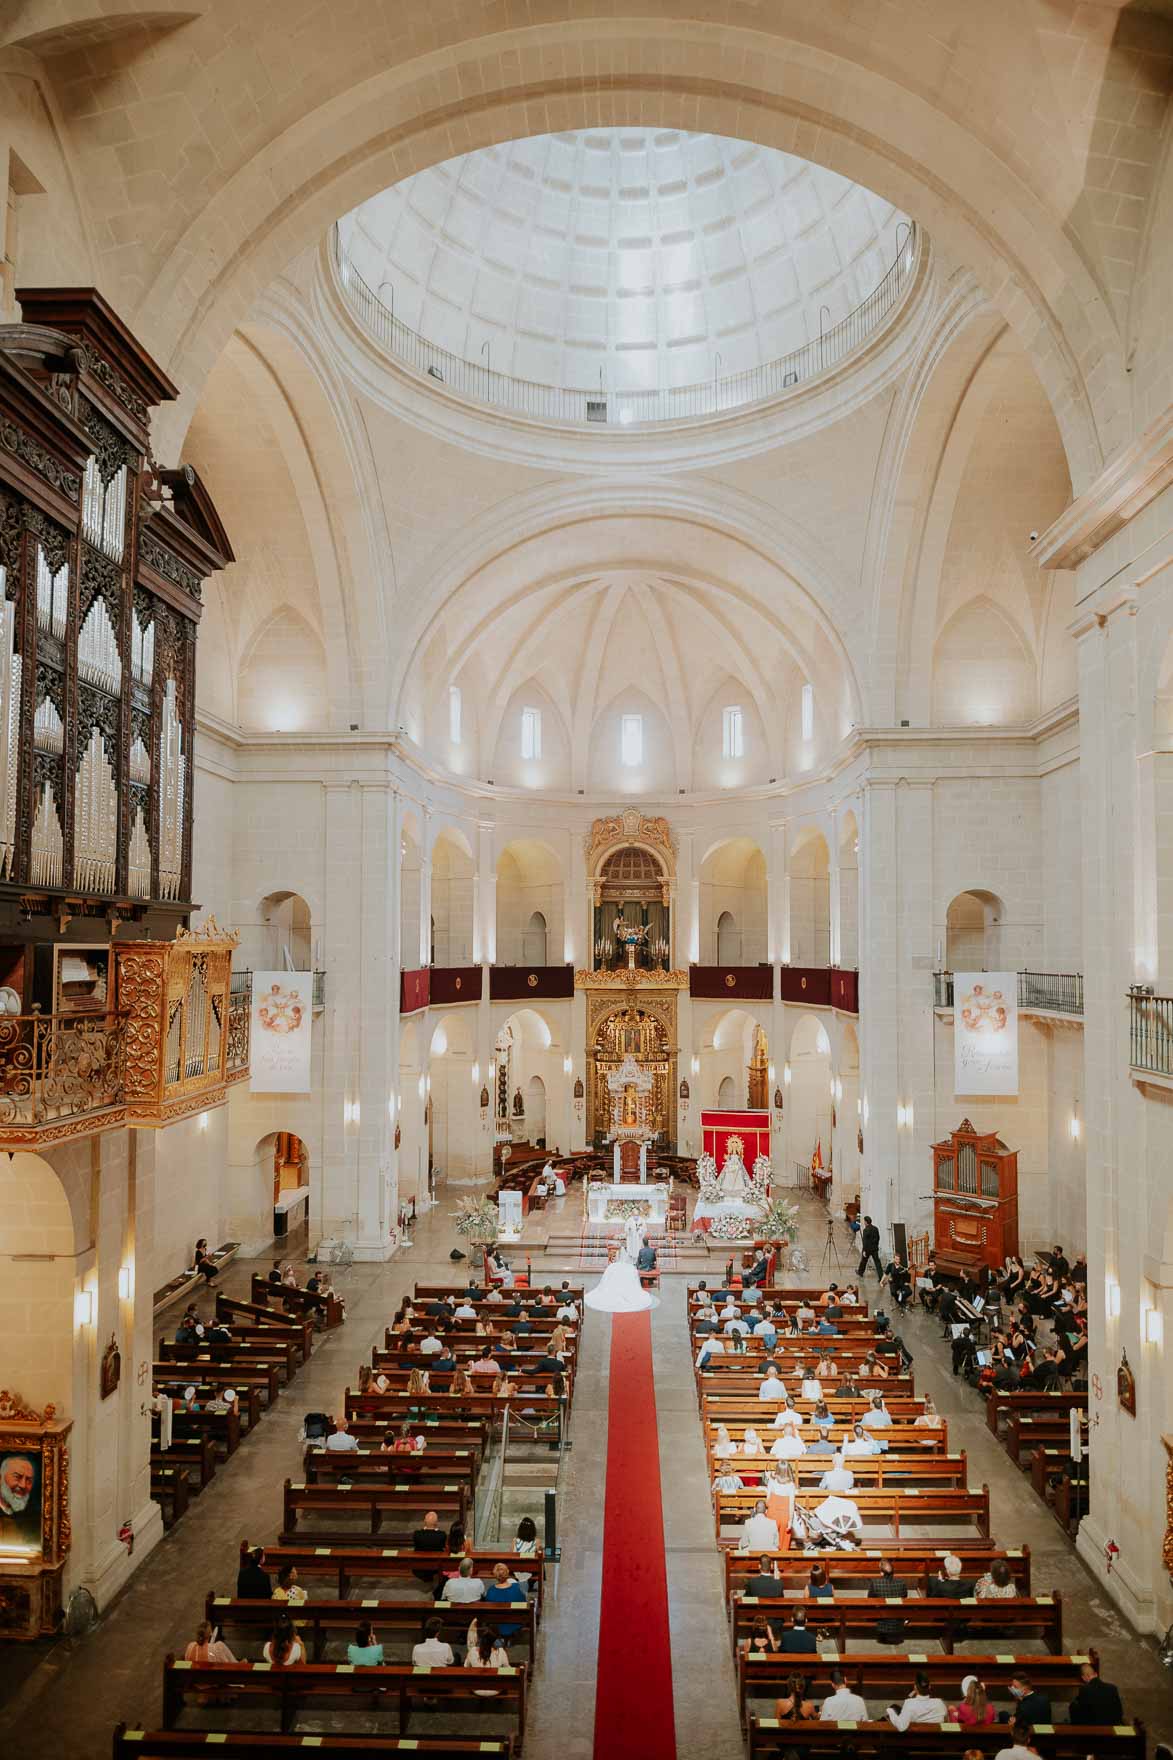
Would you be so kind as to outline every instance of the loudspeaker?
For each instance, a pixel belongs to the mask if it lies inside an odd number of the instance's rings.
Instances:
[[[900,1222],[893,1223],[893,1241],[894,1255],[903,1259],[907,1262],[907,1238],[906,1225]]]
[[[556,1496],[555,1491],[547,1489],[544,1495],[544,1551],[547,1556],[554,1554],[557,1549],[557,1529]]]

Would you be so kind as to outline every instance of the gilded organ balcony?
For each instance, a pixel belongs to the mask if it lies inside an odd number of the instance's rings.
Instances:
[[[0,1150],[35,1148],[120,1127],[158,1128],[225,1102],[229,1087],[249,1074],[250,997],[233,988],[232,955],[237,940],[212,921],[194,933],[181,929],[174,941],[137,941],[111,945],[111,1008],[0,1016]]]

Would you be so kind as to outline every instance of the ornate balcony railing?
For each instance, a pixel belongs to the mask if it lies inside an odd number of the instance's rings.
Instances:
[[[1021,1011],[1054,1013],[1082,1017],[1084,1012],[1083,991],[1083,975],[1079,973],[1047,973],[1031,971],[1020,971],[1016,974],[1018,1007]],[[954,977],[951,971],[933,972],[934,988],[934,1007],[951,1008],[954,1004]]]
[[[13,1148],[23,1141],[41,1141],[71,1134],[79,1120],[95,1120],[114,1111],[120,1120],[125,1106],[125,1075],[128,1016],[116,1012],[89,1016],[32,1014],[0,1017],[0,1145]]]
[[[1173,1078],[1173,997],[1156,996],[1134,990],[1129,993],[1130,1023],[1130,1066],[1135,1069]]]
[[[762,402],[804,385],[842,364],[889,321],[914,279],[922,250],[919,229],[912,224],[898,249],[894,263],[874,290],[846,317],[803,347],[753,368],[680,387],[638,389],[564,388],[516,378],[474,363],[433,344],[400,320],[370,287],[347,254],[337,224],[331,231],[331,256],[342,297],[362,329],[387,353],[416,373],[473,402],[526,418],[574,426],[610,426],[705,418]]]

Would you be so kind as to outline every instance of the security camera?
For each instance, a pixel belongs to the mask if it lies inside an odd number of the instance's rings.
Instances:
[[[1029,540],[1032,544],[1038,540],[1039,534],[1037,530],[1032,530],[1029,535]]]

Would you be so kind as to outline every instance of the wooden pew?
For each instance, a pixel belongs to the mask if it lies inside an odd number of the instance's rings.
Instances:
[[[797,1748],[804,1756],[841,1756],[845,1739],[849,1739],[860,1760],[960,1760],[967,1750],[976,1748],[985,1756],[994,1756],[1012,1741],[1005,1721],[982,1729],[954,1725],[912,1726],[904,1733],[897,1732],[888,1721],[855,1725],[802,1721],[778,1723],[775,1719],[750,1717],[748,1732],[748,1760],[775,1760]],[[1036,1731],[1039,1753],[1047,1760],[1086,1760],[1091,1753],[1099,1760],[1145,1760],[1146,1734],[1142,1723],[1111,1727],[1062,1725],[1042,1726]]]
[[[327,1331],[342,1324],[344,1317],[342,1303],[336,1294],[324,1297],[301,1288],[269,1283],[266,1277],[253,1273],[250,1285],[250,1296],[254,1304],[273,1307],[295,1314],[320,1316]]]
[[[443,1641],[466,1648],[468,1627],[474,1620],[482,1627],[516,1626],[521,1629],[508,1640],[507,1649],[524,1644],[531,1661],[536,1647],[536,1603],[456,1602],[419,1599],[313,1600],[296,1609],[296,1624],[312,1661],[322,1661],[331,1634],[341,1634],[340,1642],[349,1643],[360,1620],[370,1619],[381,1642],[395,1637],[408,1646],[422,1640],[427,1619],[438,1615],[443,1621]],[[208,1592],[204,1617],[226,1633],[244,1633],[261,1643],[272,1633],[274,1601],[243,1600]]]
[[[992,1387],[987,1397],[987,1426],[994,1435],[998,1435],[1001,1418],[1015,1412],[1030,1412],[1040,1414],[1064,1414],[1074,1408],[1087,1411],[1087,1392],[1004,1392]]]
[[[919,1648],[924,1641],[939,1642],[947,1654],[954,1653],[957,1625],[964,1625],[967,1643],[977,1637],[1009,1640],[1015,1645],[1019,1639],[1037,1637],[1056,1655],[1063,1653],[1062,1601],[1060,1595],[992,1600],[967,1599],[951,1603],[919,1596],[881,1600],[841,1596],[833,1600],[804,1597],[755,1599],[740,1593],[734,1595],[731,1604],[733,1642],[749,1639],[755,1618],[765,1616],[777,1629],[789,1622],[797,1608],[805,1613],[809,1628],[829,1635],[828,1642],[847,1652],[851,1647],[850,1640],[875,1640],[877,1625],[897,1619],[905,1623],[907,1638],[898,1648]],[[942,1619],[943,1608],[960,1610],[948,1620]]]
[[[200,1455],[184,1456],[182,1444],[166,1452],[159,1449],[151,1449],[150,1462],[153,1486],[156,1474],[177,1470],[187,1478],[187,1492],[185,1496],[185,1506],[191,1495],[200,1493],[214,1470],[214,1462],[210,1473],[205,1476],[203,1470],[203,1446],[206,1441],[210,1448],[210,1439],[199,1439]]]
[[[114,1731],[113,1760],[306,1760],[306,1737],[265,1732],[185,1730],[157,1731],[129,1728],[121,1722]],[[405,1738],[377,1735],[324,1734],[313,1738],[314,1753],[340,1760],[361,1760],[362,1756],[390,1756],[410,1751],[414,1760],[509,1760],[517,1752],[511,1736],[488,1741],[451,1737]]]
[[[1037,1447],[1052,1448],[1061,1446],[1068,1449],[1070,1434],[1069,1414],[1040,1414],[1035,1412],[1015,1410],[1009,1414],[1006,1433],[1002,1440],[1011,1458],[1024,1469],[1028,1467],[1030,1452]]]
[[[196,1412],[172,1412],[172,1440],[195,1440],[205,1437],[209,1438],[217,1449],[222,1450],[224,1459],[229,1458],[239,1446],[241,1438],[241,1420],[239,1410],[234,1408],[221,1414],[204,1410]],[[152,1434],[157,1444],[159,1433],[159,1420],[157,1416],[152,1421]]]
[[[417,1303],[454,1296],[458,1299],[466,1293],[467,1286],[448,1284],[433,1284],[416,1282],[413,1300]],[[560,1288],[561,1278],[557,1282],[550,1281],[550,1290],[560,1302],[564,1299],[573,1300],[582,1312],[586,1285],[573,1285],[564,1293]],[[528,1298],[541,1297],[546,1285],[540,1284],[523,1292]],[[488,1307],[491,1313],[499,1304],[489,1303]]]
[[[160,1313],[197,1288],[205,1281],[200,1273],[191,1268],[186,1268],[153,1294],[153,1315],[157,1317]],[[217,1267],[217,1271],[222,1271],[236,1257],[240,1246],[239,1242],[230,1241],[222,1244],[209,1255]]]
[[[979,1490],[957,1489],[902,1490],[857,1488],[850,1495],[866,1525],[884,1521],[890,1525],[895,1536],[899,1537],[901,1520],[915,1524],[942,1523],[968,1528],[985,1538],[989,1537],[989,1489],[985,1484]],[[738,1491],[714,1493],[715,1528],[718,1545],[735,1545],[735,1536],[722,1532],[726,1525],[739,1524],[751,1515],[759,1493],[754,1487]],[[821,1494],[808,1494],[799,1496],[798,1508],[815,1508],[821,1500]]]
[[[157,1349],[158,1360],[192,1364],[212,1363],[217,1365],[245,1369],[273,1364],[283,1374],[287,1385],[298,1365],[294,1360],[296,1349],[293,1339],[275,1338],[265,1345],[233,1341],[229,1343],[210,1343],[203,1341],[193,1344],[183,1344],[170,1340],[160,1340]]]
[[[218,1387],[251,1388],[265,1395],[266,1405],[271,1407],[277,1399],[279,1390],[279,1364],[271,1360],[253,1363],[247,1367],[235,1364],[228,1365],[202,1360],[198,1365],[200,1382]],[[175,1362],[156,1360],[152,1363],[152,1372],[156,1379],[175,1379],[182,1372]]]
[[[465,1524],[470,1501],[470,1484],[458,1482],[425,1485],[411,1484],[334,1486],[321,1484],[309,1485],[285,1481],[283,1489],[283,1517],[282,1544],[287,1537],[302,1537],[298,1531],[305,1517],[329,1515],[365,1518],[367,1526],[363,1529],[333,1530],[328,1537],[329,1545],[345,1545],[351,1540],[360,1545],[368,1538],[379,1533],[397,1536],[409,1535],[421,1524],[424,1513],[433,1508],[447,1526],[455,1519]],[[327,1535],[321,1535],[321,1543],[327,1544]],[[316,1537],[312,1527],[307,1537]]]
[[[881,1558],[890,1557],[899,1576],[924,1596],[929,1577],[938,1574],[947,1551],[961,1557],[964,1579],[975,1581],[999,1560],[1006,1562],[1021,1595],[1031,1594],[1031,1548],[1003,1549],[977,1536],[951,1540],[947,1546],[913,1539],[889,1540],[850,1552],[821,1549],[813,1552],[741,1553],[730,1550],[723,1551],[726,1601],[758,1572],[760,1556],[768,1556],[779,1566],[780,1576],[788,1591],[800,1592],[808,1582],[812,1563],[821,1563],[835,1591],[862,1594],[877,1572]],[[943,1609],[957,1605],[954,1601],[933,1598],[933,1604]]]
[[[428,1415],[442,1417],[450,1411],[456,1414],[493,1418],[502,1415],[507,1404],[519,1412],[531,1411],[548,1420],[554,1435],[561,1402],[554,1397],[525,1391],[510,1400],[487,1391],[455,1396],[448,1392],[430,1391],[425,1396],[408,1395],[404,1389],[384,1394],[372,1393],[362,1394],[347,1388],[343,1397],[346,1418],[375,1419],[387,1423],[397,1423],[411,1416],[416,1409],[426,1406]]]
[[[156,1466],[152,1464],[150,1471],[150,1492],[152,1500],[159,1503],[164,1514],[165,1526],[172,1527],[188,1509],[190,1486],[186,1467],[176,1466]]]
[[[889,1452],[922,1456],[948,1453],[947,1421],[943,1419],[938,1427],[918,1427],[913,1424],[896,1424],[883,1430],[882,1435],[889,1443]],[[714,1466],[718,1458],[715,1454],[717,1424],[702,1416],[702,1429],[707,1452]],[[808,1447],[822,1440],[822,1430],[810,1422],[799,1426],[799,1434]],[[740,1445],[744,1442],[747,1422],[726,1422],[731,1439]],[[772,1421],[765,1426],[754,1424],[760,1435],[772,1438],[779,1433],[773,1430]],[[740,1454],[729,1458],[734,1461],[745,1458]]]
[[[412,1712],[426,1699],[464,1715],[491,1718],[510,1716],[516,1720],[517,1750],[520,1754],[525,1726],[527,1666],[496,1670],[416,1669],[409,1665],[390,1665],[360,1669],[346,1664],[313,1663],[278,1669],[264,1664],[188,1663],[168,1654],[163,1669],[163,1726],[174,1728],[188,1703],[198,1707],[209,1692],[230,1694],[241,1707],[276,1706],[283,1734],[294,1729],[299,1712],[307,1708],[319,1715],[344,1715],[348,1709],[365,1716],[376,1708],[382,1717],[397,1711],[399,1737],[407,1736]],[[491,1683],[494,1697],[480,1696]]]
[[[707,1369],[700,1378],[701,1415],[713,1423],[751,1423],[761,1429],[761,1419],[769,1426],[784,1404],[783,1400],[763,1400],[758,1397],[754,1384],[739,1386],[735,1378],[723,1377]],[[884,1384],[884,1402],[895,1426],[901,1423],[912,1424],[923,1409],[923,1401],[908,1391],[888,1392],[890,1381]],[[830,1394],[825,1401],[838,1426],[849,1427],[870,1408],[870,1397],[864,1396],[858,1399]],[[814,1411],[816,1402],[795,1397],[795,1407],[809,1421]]]
[[[1027,1672],[1033,1684],[1053,1698],[1067,1698],[1079,1690],[1083,1655],[965,1653],[961,1656],[903,1651],[843,1652],[829,1645],[824,1652],[803,1656],[739,1651],[736,1659],[739,1701],[744,1726],[750,1701],[775,1698],[795,1669],[806,1676],[811,1697],[822,1698],[831,1692],[830,1670],[840,1668],[850,1689],[867,1698],[899,1703],[911,1688],[914,1673],[919,1670],[929,1678],[930,1688],[948,1701],[957,1702],[961,1675],[973,1673],[983,1681],[993,1699],[1000,1688],[1007,1699],[1009,1682],[1021,1670]]]
[[[488,1437],[488,1423],[482,1418],[442,1418],[430,1416],[421,1416],[410,1419],[411,1432],[425,1435],[429,1451],[433,1447],[473,1447],[483,1453]],[[356,1418],[350,1422],[350,1430],[362,1447],[376,1447],[387,1433],[396,1434],[405,1418],[395,1414],[390,1414],[384,1419]]]
[[[286,1563],[295,1565],[302,1578],[323,1578],[333,1583],[335,1598],[346,1600],[355,1582],[395,1583],[408,1581],[418,1585],[420,1572],[433,1580],[439,1574],[456,1574],[463,1555],[359,1545],[320,1545],[308,1536],[265,1546],[266,1563],[275,1573]],[[541,1625],[545,1588],[545,1562],[542,1556],[520,1560],[509,1548],[499,1549],[476,1549],[470,1554],[478,1576],[491,1576],[493,1566],[500,1561],[524,1571],[530,1577],[529,1592],[536,1605],[537,1624]]]
[[[232,1326],[241,1321],[266,1333],[285,1334],[294,1338],[301,1349],[303,1362],[308,1361],[313,1346],[314,1330],[313,1319],[303,1315],[288,1314],[267,1305],[243,1301],[217,1292],[214,1317]]]
[[[173,1431],[171,1448],[164,1452],[155,1444],[152,1449],[151,1462],[163,1466],[180,1466],[186,1468],[193,1480],[195,1489],[202,1490],[215,1474],[217,1454],[215,1439],[206,1431],[190,1438],[177,1438]]]
[[[885,1455],[850,1457],[848,1463],[855,1476],[855,1489],[843,1495],[854,1497],[857,1491],[886,1488],[967,1489],[967,1465],[965,1452],[955,1455],[931,1454],[918,1457],[891,1452]],[[788,1460],[788,1464],[795,1472],[800,1488],[808,1493],[817,1490],[820,1478],[830,1469],[830,1457],[824,1455],[807,1456]],[[739,1473],[763,1475],[777,1463],[770,1456],[748,1457],[740,1455],[732,1459],[712,1462],[711,1470],[714,1474],[727,1465]],[[803,1500],[809,1504],[813,1499],[808,1497]],[[747,1485],[747,1493],[754,1489]]]
[[[310,1446],[305,1450],[304,1467],[306,1483],[334,1484],[343,1479],[360,1483],[412,1481],[425,1484],[433,1480],[449,1481],[462,1477],[473,1485],[480,1465],[480,1451],[472,1449],[428,1449],[410,1455],[361,1449],[357,1451],[335,1451]]]
[[[233,1387],[237,1394],[236,1409],[239,1417],[251,1431],[259,1421],[261,1413],[259,1385],[251,1384],[246,1379],[238,1385],[226,1377],[213,1384],[209,1377],[177,1374],[177,1364],[153,1364],[152,1392],[166,1392],[175,1400],[183,1398],[187,1387],[194,1386],[196,1399],[201,1411],[208,1401],[221,1396],[226,1385]],[[209,1417],[214,1418],[217,1414],[211,1413]]]

